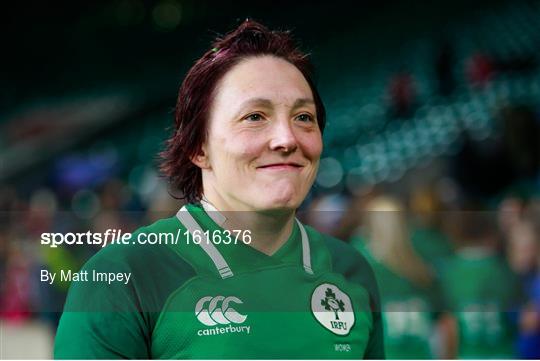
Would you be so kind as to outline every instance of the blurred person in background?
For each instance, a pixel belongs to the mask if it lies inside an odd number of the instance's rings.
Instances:
[[[14,188],[4,187],[0,192],[0,223],[0,242],[3,255],[2,274],[3,272],[0,297],[0,315],[2,319],[10,323],[23,324],[31,319],[33,310],[35,310],[37,303],[32,283],[35,279],[32,272],[35,261],[33,254],[28,254],[29,245],[35,228],[31,228],[31,220],[36,218],[31,216],[32,212],[28,208],[20,199]]]
[[[498,129],[500,136],[487,138],[482,141],[475,140],[472,132],[468,129],[462,132],[462,145],[456,156],[452,158],[451,165],[452,173],[462,188],[467,198],[485,202],[495,198],[510,191],[515,192],[523,198],[527,198],[534,194],[538,188],[537,179],[540,166],[540,125],[532,107],[515,103],[510,103],[497,110],[494,124]]]
[[[404,67],[400,71],[391,77],[388,86],[389,110],[390,118],[409,118],[414,112],[416,105],[417,90],[413,74]]]
[[[518,354],[519,358],[528,359],[540,359],[540,241],[540,201],[534,199],[524,213],[522,221],[517,225],[511,235],[509,242],[509,256],[514,269],[521,276],[525,301],[525,305],[519,317],[519,325]]]
[[[491,211],[455,211],[452,216],[457,238],[455,242],[457,247],[456,254],[446,261],[441,270],[440,282],[445,301],[456,319],[458,338],[458,357],[463,359],[472,358],[478,359],[495,358],[507,359],[516,357],[515,343],[517,332],[514,315],[521,303],[521,294],[518,280],[505,261],[497,251],[498,245],[495,216]]]
[[[11,323],[23,323],[31,318],[31,313],[35,308],[35,300],[32,293],[31,283],[33,279],[31,276],[31,260],[25,255],[20,242],[10,242],[8,245],[3,288],[3,293],[0,298],[0,307],[2,319]]]
[[[358,235],[362,234],[364,224],[365,206],[374,198],[383,193],[382,190],[377,187],[368,186],[366,187],[358,188],[355,193],[349,201],[346,210],[341,218],[336,230],[336,238],[350,241],[356,240]]]
[[[437,83],[438,94],[442,96],[450,96],[454,91],[456,84],[454,74],[455,56],[453,47],[449,39],[445,38],[439,40],[435,57],[435,71]]]
[[[521,219],[517,224],[513,226],[509,232],[507,241],[506,250],[510,267],[522,280],[524,284],[529,283],[536,273],[537,264],[536,266],[539,245],[538,244],[537,235],[534,228],[534,224],[529,220],[525,219]]]
[[[515,195],[505,195],[499,203],[497,207],[497,220],[498,226],[502,234],[503,240],[508,240],[513,229],[520,224],[523,214],[525,210],[525,204],[524,200],[520,197]]]
[[[72,248],[60,248],[40,247],[36,249],[35,262],[31,270],[31,275],[32,287],[37,293],[40,312],[39,317],[49,323],[51,330],[57,327],[61,309],[63,305],[69,284],[66,282],[59,282],[52,285],[47,283],[39,282],[39,278],[33,275],[39,275],[40,269],[46,268],[50,270],[56,271],[60,270],[63,266],[69,266],[80,267],[82,263],[73,261]],[[59,222],[58,199],[53,190],[46,187],[40,187],[31,193],[29,198],[27,211],[18,215],[22,218],[24,227],[20,229],[21,233],[17,237],[18,243],[22,240],[26,240],[32,243],[39,239],[42,233],[57,229],[60,225],[67,226],[68,224],[63,220]]]
[[[533,184],[538,176],[540,168],[540,126],[539,117],[535,108],[527,105],[518,104],[508,104],[499,110],[498,117],[502,127],[501,132],[502,136],[501,143],[502,148],[509,160],[514,178],[514,183],[530,193],[537,185]]]
[[[388,196],[374,197],[366,206],[365,219],[364,240],[355,239],[352,244],[366,257],[373,267],[380,290],[385,334],[385,352],[388,359],[428,359],[440,357],[448,357],[447,334],[441,317],[442,305],[434,272],[413,249],[410,239],[404,205],[396,199]],[[433,340],[438,346],[432,345]],[[440,336],[437,340],[434,335]]]
[[[412,191],[409,208],[411,212],[411,239],[413,247],[424,261],[437,269],[445,259],[451,256],[453,252],[453,247],[448,236],[441,230],[441,219],[444,215],[441,203],[433,189],[427,188],[418,188]]]
[[[483,88],[491,81],[495,74],[495,68],[492,59],[487,55],[481,51],[478,51],[470,57],[466,62],[466,72],[468,79],[470,85],[474,87]]]

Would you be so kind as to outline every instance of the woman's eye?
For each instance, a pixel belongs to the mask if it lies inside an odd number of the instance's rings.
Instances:
[[[251,114],[244,118],[245,119],[251,121],[258,121],[262,120],[262,115],[257,113],[253,113],[255,114]]]
[[[313,118],[310,114],[304,113],[297,116],[296,119],[302,122],[309,122],[313,121]]]

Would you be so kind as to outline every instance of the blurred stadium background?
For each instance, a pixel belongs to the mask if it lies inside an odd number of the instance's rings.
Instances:
[[[169,132],[177,89],[187,69],[217,33],[228,31],[243,19],[250,16],[272,28],[292,29],[306,50],[311,52],[319,74],[318,83],[329,114],[324,138],[325,148],[316,184],[302,209],[302,218],[310,225],[354,244],[374,264],[383,297],[388,355],[395,358],[467,357],[540,358],[540,140],[540,1],[362,1],[353,6],[344,2],[274,2],[265,5],[247,1],[219,2],[187,0],[117,0],[106,2],[72,2],[54,6],[46,2],[12,2],[2,10],[4,42],[0,114],[0,358],[50,358],[55,329],[68,286],[60,283],[48,288],[39,282],[39,269],[79,268],[97,249],[63,248],[52,250],[38,245],[40,232],[97,231],[115,227],[130,231],[157,218],[171,215],[180,207],[156,169],[156,156]]]

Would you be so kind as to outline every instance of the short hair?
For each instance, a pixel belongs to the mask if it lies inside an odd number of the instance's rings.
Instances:
[[[322,133],[325,127],[326,115],[324,106],[314,83],[314,71],[308,55],[299,50],[289,31],[271,31],[260,23],[248,19],[243,22],[234,30],[223,37],[218,37],[207,52],[191,67],[180,87],[176,104],[174,118],[174,132],[165,143],[165,150],[160,153],[161,159],[160,169],[165,176],[169,178],[170,185],[182,193],[182,198],[191,203],[199,202],[202,196],[203,190],[201,169],[190,160],[198,154],[207,137],[207,124],[212,103],[218,83],[229,70],[245,58],[270,55],[286,60],[293,65],[302,73],[310,87],[313,94],[319,127]]]

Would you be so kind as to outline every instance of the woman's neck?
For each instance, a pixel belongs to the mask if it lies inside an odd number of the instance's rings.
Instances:
[[[251,241],[250,246],[265,254],[270,255],[274,254],[289,238],[293,230],[295,213],[294,210],[261,211],[245,210],[233,210],[224,203],[203,197],[203,201],[210,205],[204,208],[210,208],[210,212],[219,212],[212,218],[220,218],[222,227],[229,230],[237,230],[248,231],[251,237]]]

